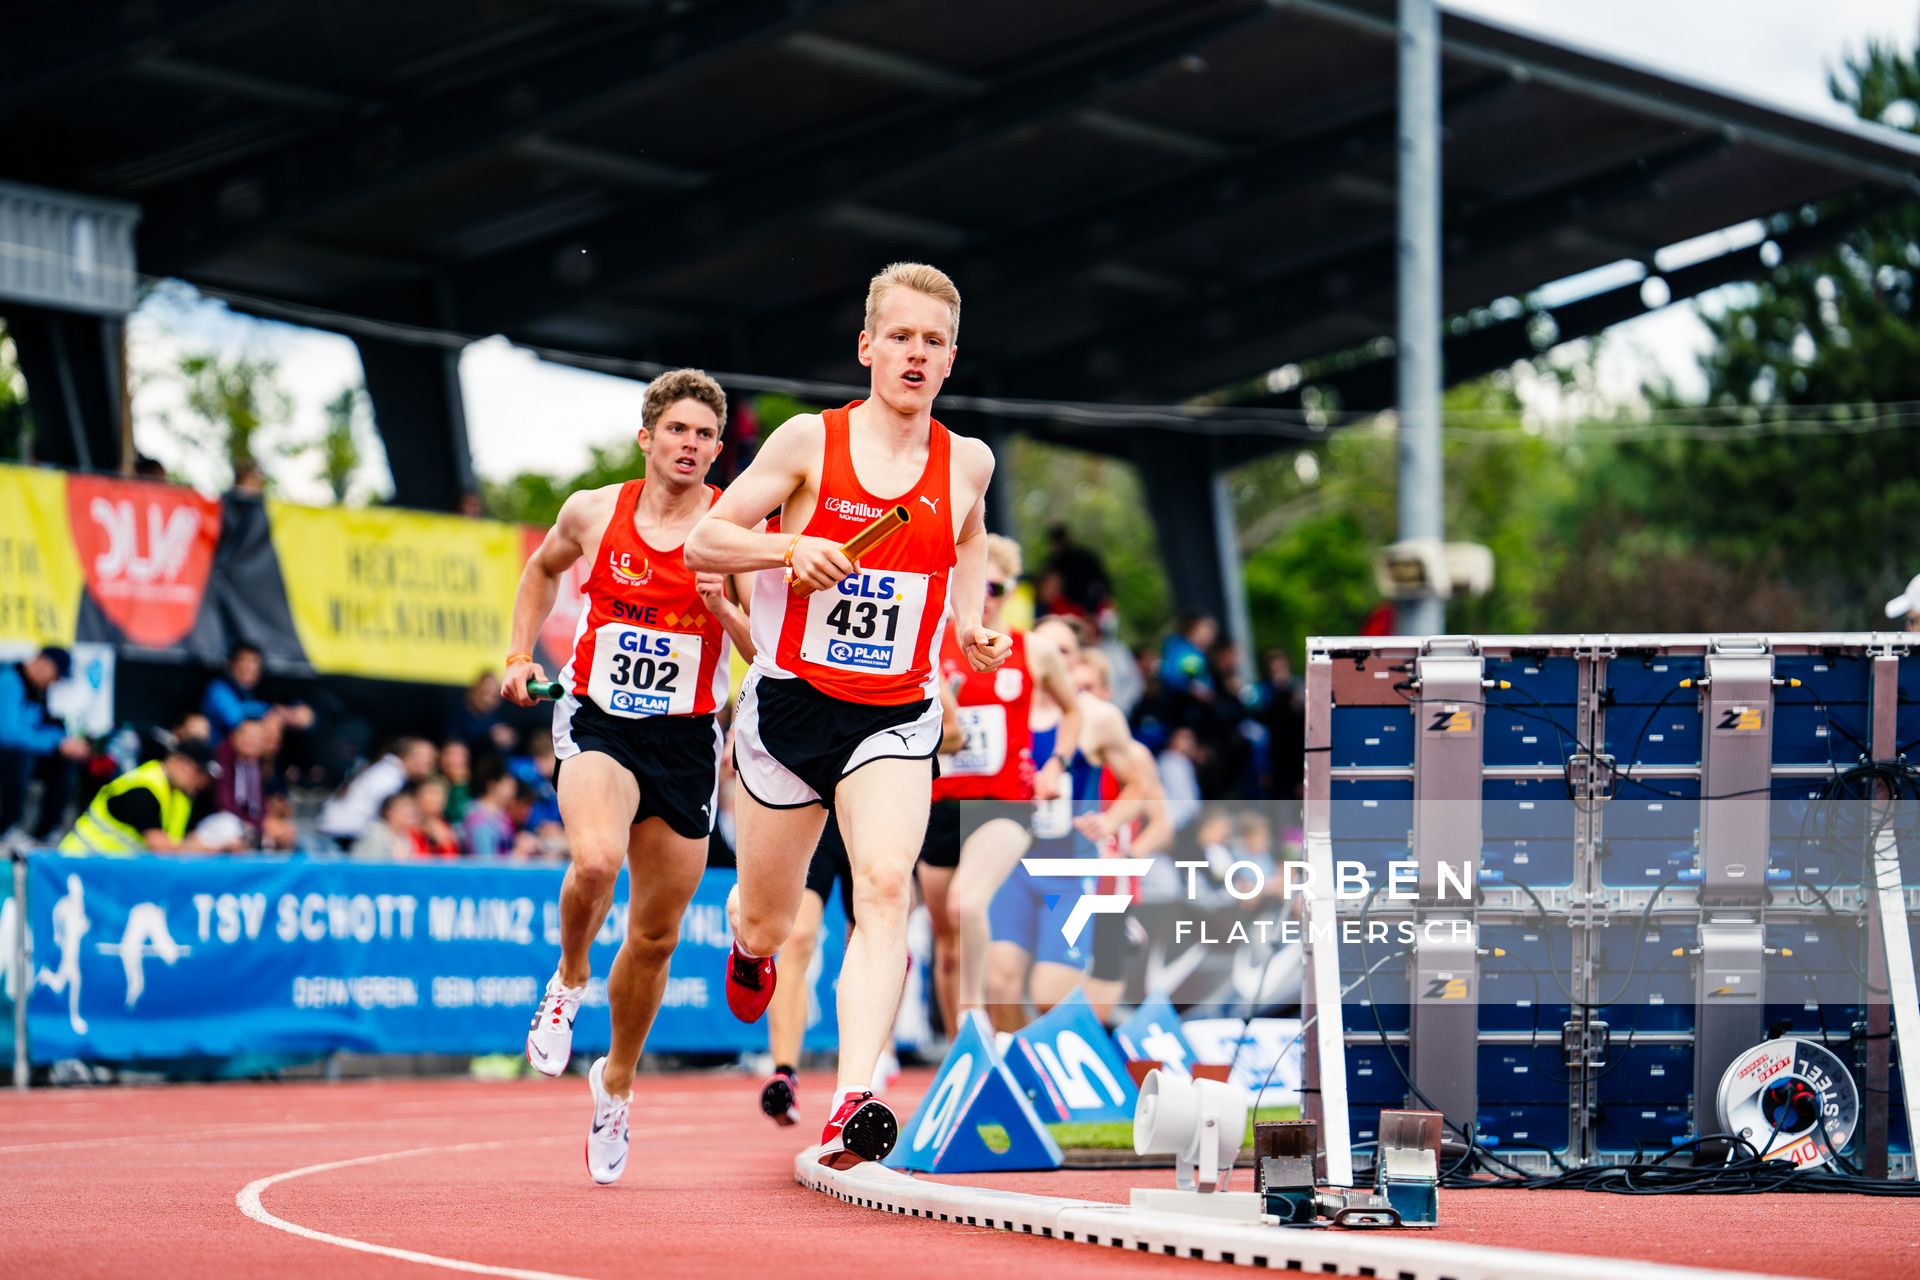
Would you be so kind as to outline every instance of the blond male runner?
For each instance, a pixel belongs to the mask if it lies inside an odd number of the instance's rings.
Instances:
[[[961,299],[950,278],[928,265],[895,263],[871,280],[857,356],[870,371],[870,396],[838,409],[791,419],[776,432],[688,540],[689,562],[704,572],[757,574],[751,610],[757,658],[741,690],[735,721],[735,759],[739,777],[737,931],[726,979],[730,1008],[746,1022],[762,1015],[777,980],[773,954],[790,933],[828,806],[833,808],[849,850],[856,918],[838,986],[840,1049],[836,1099],[822,1135],[822,1162],[838,1166],[883,1158],[897,1140],[897,1120],[866,1088],[895,1020],[907,968],[906,928],[914,863],[926,831],[934,756],[941,734],[935,651],[943,615],[950,607],[970,666],[989,671],[1005,660],[1010,642],[982,623],[985,573],[984,496],[995,462],[984,443],[951,434],[931,416],[932,404],[953,365]],[[839,549],[851,536],[898,504],[910,511],[910,524],[854,564]],[[755,532],[757,521],[779,507],[782,532]]]
[[[629,1140],[627,1113],[634,1069],[661,1000],[682,916],[705,867],[715,812],[722,737],[713,713],[726,696],[728,639],[752,653],[745,616],[727,597],[723,577],[689,568],[684,553],[687,536],[719,495],[704,479],[721,449],[726,403],[722,389],[701,371],[682,369],[655,378],[646,389],[640,435],[647,478],[574,493],[525,569],[516,594],[503,695],[520,706],[533,704],[526,685],[545,676],[530,656],[535,636],[554,604],[560,578],[583,556],[592,556],[586,601],[553,716],[558,798],[572,853],[560,897],[561,956],[529,1029],[525,1052],[536,1070],[557,1077],[570,1059],[573,1022],[590,977],[589,947],[609,911],[622,862],[631,864],[628,930],[608,975],[612,1046],[587,1074],[595,1106],[585,1157],[593,1181],[611,1184],[624,1172]]]

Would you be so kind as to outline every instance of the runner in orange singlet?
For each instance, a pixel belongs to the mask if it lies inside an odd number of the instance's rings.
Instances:
[[[965,657],[975,670],[993,670],[1005,660],[1010,642],[982,623],[985,575],[984,496],[995,462],[985,443],[951,434],[930,416],[932,404],[953,365],[960,300],[952,281],[931,266],[896,263],[870,282],[858,358],[871,369],[870,397],[822,414],[797,416],[780,427],[688,540],[688,563],[712,573],[758,572],[750,612],[757,657],[739,696],[735,724],[739,880],[726,994],[736,1015],[750,1022],[762,1014],[776,982],[773,954],[790,933],[828,806],[835,812],[850,855],[856,918],[838,986],[840,1048],[837,1095],[822,1137],[821,1161],[838,1167],[884,1157],[897,1139],[897,1120],[867,1087],[895,1020],[907,969],[906,919],[912,896],[912,869],[926,832],[934,756],[941,734],[935,653],[943,612],[951,608]],[[841,552],[842,543],[897,504],[910,510],[910,523],[855,564]],[[756,531],[762,517],[779,508],[782,533]]]
[[[635,1066],[661,999],[682,915],[704,869],[715,809],[721,735],[713,712],[726,695],[728,635],[752,653],[745,616],[727,597],[723,577],[690,569],[683,554],[687,535],[719,495],[704,479],[720,450],[726,398],[718,385],[698,370],[676,370],[652,380],[645,395],[641,434],[647,478],[573,494],[526,567],[516,595],[503,695],[518,705],[531,705],[527,682],[545,677],[530,655],[538,629],[552,609],[560,578],[583,556],[592,555],[587,598],[553,718],[558,797],[572,856],[560,895],[561,956],[527,1035],[526,1055],[537,1070],[557,1077],[570,1059],[573,1021],[590,980],[589,945],[608,915],[622,862],[633,864],[627,933],[607,979],[612,1023],[611,1049],[587,1073],[595,1105],[585,1156],[593,1180],[610,1184],[624,1171],[628,1145],[627,1108]]]
[[[997,890],[1029,846],[1033,803],[1058,799],[1079,742],[1080,714],[1070,673],[1060,648],[1040,632],[1012,635],[1013,648],[1007,663],[991,673],[972,672],[950,628],[941,652],[942,679],[957,686],[958,713],[965,737],[961,750],[943,757],[917,876],[933,922],[936,990],[948,1034],[956,1034],[963,1012],[985,1006],[990,933],[989,910]],[[989,534],[986,622],[998,628],[1001,608],[1021,576],[1020,548],[1011,538]],[[1062,709],[1047,758],[1034,759],[1031,708],[1037,690],[1046,692]]]

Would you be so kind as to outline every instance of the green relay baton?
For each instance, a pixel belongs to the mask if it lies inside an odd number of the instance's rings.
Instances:
[[[527,694],[534,699],[558,700],[564,695],[565,689],[561,682],[554,680],[528,681],[526,687]]]

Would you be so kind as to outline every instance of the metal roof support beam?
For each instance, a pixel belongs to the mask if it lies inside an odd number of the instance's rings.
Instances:
[[[356,337],[375,422],[385,448],[394,484],[393,500],[396,505],[425,510],[454,511],[463,492],[475,488],[459,374],[460,352],[362,337]]]
[[[1920,140],[1896,131],[1799,114],[1614,58],[1594,55],[1495,23],[1450,12],[1441,19],[1442,54],[1483,65],[1518,70],[1540,83],[1695,128],[1713,129],[1745,137],[1770,149],[1911,191],[1920,191]],[[1379,34],[1392,35],[1394,27],[1377,0],[1288,0],[1293,7]]]
[[[878,171],[860,158],[894,151],[901,136],[915,137],[914,166],[930,165],[956,151],[1094,104],[1093,97],[1176,63],[1191,45],[1270,16],[1265,5],[1205,5],[1198,20],[1186,12],[1169,21],[1125,28],[1100,47],[1044,56],[958,110],[945,92],[923,106],[829,130],[773,154],[759,153],[735,170],[717,177],[700,198],[670,210],[646,202],[566,233],[513,249],[463,269],[458,302],[461,321],[468,328],[513,332],[611,282],[680,267],[687,258],[859,199],[869,187],[901,178],[901,169]],[[563,259],[572,268],[563,275],[554,268]]]
[[[1086,263],[1088,278],[1136,293],[1148,280],[1120,261],[1179,226],[1209,212],[1254,204],[1325,180],[1323,174],[1387,154],[1394,145],[1394,106],[1385,98],[1279,144],[1199,167],[1159,166],[1148,184],[1118,195],[1110,192],[1067,208],[1043,222],[1015,227],[963,249],[948,268],[965,290],[968,280],[985,274],[998,283],[1030,278],[1054,281],[1060,263]],[[817,370],[845,349],[842,337],[817,334],[822,301],[812,297],[755,321],[770,336],[768,350],[782,350],[795,369]],[[1521,82],[1500,78],[1480,80],[1444,95],[1443,110],[1466,113],[1521,89]],[[1204,282],[1163,277],[1154,306],[1191,301],[1207,292]],[[972,315],[986,317],[973,332],[992,332],[992,312],[976,308]],[[1020,297],[1002,289],[1001,311],[1021,305]]]
[[[1226,466],[1209,441],[1195,442],[1196,447],[1168,450],[1164,431],[1135,431],[1128,434],[1178,613],[1207,613],[1221,624],[1223,634],[1239,648],[1242,679],[1251,678],[1252,641]]]
[[[1437,541],[1444,539],[1444,489],[1440,423],[1441,369],[1441,184],[1438,13],[1435,0],[1399,0],[1398,95],[1397,319],[1396,324],[1398,538]],[[1399,633],[1411,636],[1437,635],[1445,630],[1445,604],[1432,583],[1423,595],[1402,601],[1397,608]]]
[[[267,157],[159,188],[147,200],[142,255],[158,269],[179,271],[207,253],[231,253],[238,245],[395,187],[419,182],[472,157],[567,126],[669,76],[694,71],[739,47],[786,31],[808,11],[785,0],[751,0],[743,4],[696,6],[665,22],[628,20],[535,63],[413,104],[378,112],[319,134]],[[650,57],[636,61],[633,38],[642,39]]]
[[[126,0],[68,1],[45,7],[39,21],[9,18],[0,45],[0,111],[10,110],[39,97],[64,90],[68,83],[113,70],[138,57],[164,51],[201,28],[259,0],[150,0],[128,4]]]
[[[1314,310],[1336,297],[1349,308],[1365,298],[1390,296],[1394,282],[1392,257],[1382,251],[1393,233],[1385,223],[1346,243],[1340,256],[1248,284],[1234,293],[1202,297],[1186,308],[1141,308],[1135,327],[1093,345],[1087,360],[1117,376],[1131,377],[1124,389],[1133,393],[1186,395],[1211,390],[1291,356],[1287,335],[1309,335],[1323,323]],[[1717,137],[1686,143],[1653,160],[1634,160],[1568,186],[1532,196],[1512,205],[1450,212],[1445,256],[1452,259],[1478,243],[1517,245],[1549,234],[1564,221],[1569,204],[1578,203],[1588,219],[1643,194],[1669,174],[1713,154],[1725,144]],[[1052,348],[1029,346],[1030,356],[1002,374],[1007,385],[1025,395],[1045,395],[1057,388],[1062,359]],[[1217,340],[1217,345],[1181,362],[1191,381],[1178,387],[1151,379],[1153,372],[1165,368],[1165,352],[1191,348],[1197,338]],[[1088,347],[1084,335],[1066,334],[1062,341]],[[1069,371],[1077,378],[1091,372],[1076,362]]]
[[[1445,376],[1449,385],[1466,382],[1544,353],[1530,335],[1542,314],[1551,317],[1555,328],[1553,346],[1587,337],[1652,310],[1643,299],[1639,281],[1587,297],[1543,313],[1531,312],[1447,339],[1444,349]],[[1669,288],[1668,307],[1724,285],[1764,277],[1770,270],[1758,246],[1738,250],[1659,275]],[[1336,393],[1345,412],[1364,412],[1389,406],[1393,394],[1392,363],[1383,359],[1307,384]],[[1825,251],[1883,206],[1876,204],[1774,237],[1785,261]],[[1245,402],[1246,408],[1288,408],[1300,406],[1303,387],[1281,395]]]
[[[33,453],[37,461],[81,470],[112,471],[121,467],[124,442],[131,440],[124,414],[123,351],[124,320],[118,316],[101,316],[10,303],[0,304],[28,390],[28,405],[36,426]]]

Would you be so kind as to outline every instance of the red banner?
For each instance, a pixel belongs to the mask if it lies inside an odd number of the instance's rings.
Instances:
[[[188,489],[158,483],[73,474],[69,479],[67,510],[70,529],[92,598],[111,622],[134,644],[155,648],[174,646],[192,631],[207,586],[220,529],[220,505]]]

